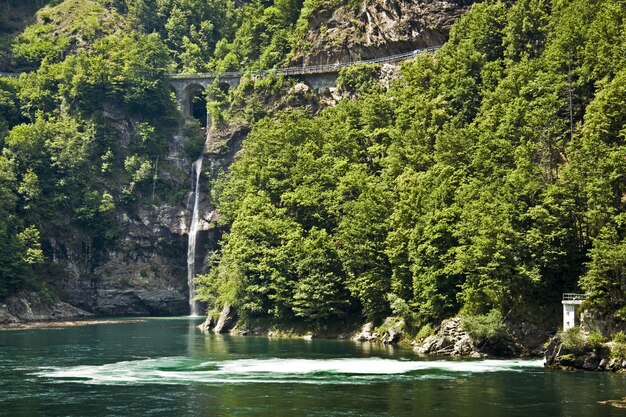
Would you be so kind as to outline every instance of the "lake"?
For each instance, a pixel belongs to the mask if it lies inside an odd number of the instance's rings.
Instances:
[[[146,318],[79,326],[0,331],[0,416],[395,416],[552,416],[625,416],[625,410],[598,403],[604,400],[616,400],[626,396],[626,375],[544,370],[541,360],[451,360],[418,357],[412,351],[374,344],[329,340],[275,339],[201,334],[195,327],[201,319],[187,318]]]

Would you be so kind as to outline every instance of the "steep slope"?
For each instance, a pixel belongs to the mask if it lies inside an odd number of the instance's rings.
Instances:
[[[292,62],[307,65],[314,65],[365,59],[401,53],[424,47],[440,45],[446,41],[452,24],[476,1],[470,0],[435,1],[421,0],[402,1],[396,0],[366,0],[362,2],[344,2],[338,6],[333,2],[325,1],[320,3],[308,13],[301,15],[296,34],[296,45],[294,49]]]

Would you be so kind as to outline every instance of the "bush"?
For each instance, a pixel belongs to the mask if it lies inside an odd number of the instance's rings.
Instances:
[[[626,359],[626,333],[622,331],[616,333],[613,337],[612,342],[610,345],[610,356],[613,358],[622,359]]]
[[[613,336],[613,342],[617,343],[626,344],[626,333],[625,333],[622,331],[618,332]]]
[[[573,352],[578,353],[583,352],[589,349],[588,343],[586,339],[582,333],[579,327],[575,327],[567,330],[562,334],[562,343],[563,347]]]
[[[377,86],[377,79],[381,67],[377,64],[355,64],[348,67],[344,67],[340,71],[337,82],[337,87],[341,90],[352,94],[363,93],[371,90]]]
[[[416,339],[424,339],[432,335],[434,335],[435,331],[433,327],[429,324],[425,324],[427,325],[422,326],[416,336]]]
[[[200,157],[200,156],[204,150],[206,139],[197,120],[191,120],[187,121],[183,130],[183,135],[188,139],[183,145],[183,150],[190,160],[195,160]]]
[[[610,345],[610,356],[613,358],[622,359],[626,359],[626,343],[623,343],[615,342]]]
[[[389,293],[386,298],[389,303],[391,311],[395,316],[400,317],[406,319],[410,318],[410,314],[411,312],[409,307],[406,301],[400,297],[393,293]]]
[[[493,309],[487,315],[466,316],[462,318],[461,325],[462,329],[468,333],[473,338],[479,340],[489,340],[494,341],[503,339],[507,335],[506,328],[503,322],[504,318],[499,310]]]
[[[591,347],[596,348],[600,347],[602,344],[606,342],[606,340],[603,335],[599,332],[597,331],[592,331],[587,337],[587,342]]]

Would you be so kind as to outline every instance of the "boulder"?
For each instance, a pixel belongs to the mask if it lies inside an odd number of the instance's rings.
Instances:
[[[446,356],[482,357],[489,356],[516,356],[516,347],[513,339],[506,337],[502,339],[494,340],[476,340],[469,335],[462,327],[460,317],[453,317],[442,322],[435,331],[435,335],[427,337],[423,340],[414,343],[414,348],[418,353],[431,355]]]
[[[221,313],[213,330],[214,333],[227,333],[236,326],[238,316],[235,309],[226,303],[222,309]]]
[[[369,323],[364,324],[360,330],[352,339],[356,341],[371,341],[375,339],[374,335],[373,334],[373,328],[374,326],[372,322],[367,322]]]
[[[381,342],[385,344],[394,344],[399,342],[402,336],[404,325],[404,320],[393,317],[387,317],[383,323],[382,328],[386,330],[384,330],[381,338]]]

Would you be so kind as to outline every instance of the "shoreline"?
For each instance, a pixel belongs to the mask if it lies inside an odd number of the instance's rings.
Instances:
[[[76,317],[63,320],[58,320],[54,319],[48,320],[26,321],[22,322],[0,324],[0,331],[30,330],[31,329],[60,329],[72,327],[81,327],[94,325],[107,324],[143,323],[148,320],[144,318],[139,318],[119,319],[103,317],[101,318],[91,318],[85,319],[81,317]]]
[[[331,331],[316,333],[309,331],[303,332],[292,329],[275,327],[240,328],[236,326],[227,332],[218,333],[202,329],[202,323],[196,326],[199,332],[206,334],[226,334],[234,336],[257,337],[269,339],[339,340],[350,341],[357,343],[382,345],[410,350],[420,357],[454,360],[517,359],[543,359],[545,369],[549,369],[561,371],[579,371],[626,374],[626,360],[614,361],[610,363],[594,355],[598,360],[593,360],[594,366],[590,366],[589,356],[590,352],[575,355],[560,348],[557,341],[553,339],[544,354],[532,354],[524,353],[520,354],[504,355],[493,354],[477,351],[458,353],[424,350],[424,341],[420,343],[400,335],[391,343],[385,341],[384,335],[373,334],[368,336],[363,330],[368,328],[369,323],[354,331],[346,329],[342,332],[335,332]],[[0,331],[11,331],[41,329],[48,329],[53,330],[107,324],[118,324],[143,323],[153,319],[193,319],[198,320],[203,317],[178,316],[110,317],[112,316],[92,317],[77,316],[62,319],[32,320],[0,324]],[[467,338],[461,337],[462,341],[467,342]],[[434,344],[432,339],[429,344]]]

